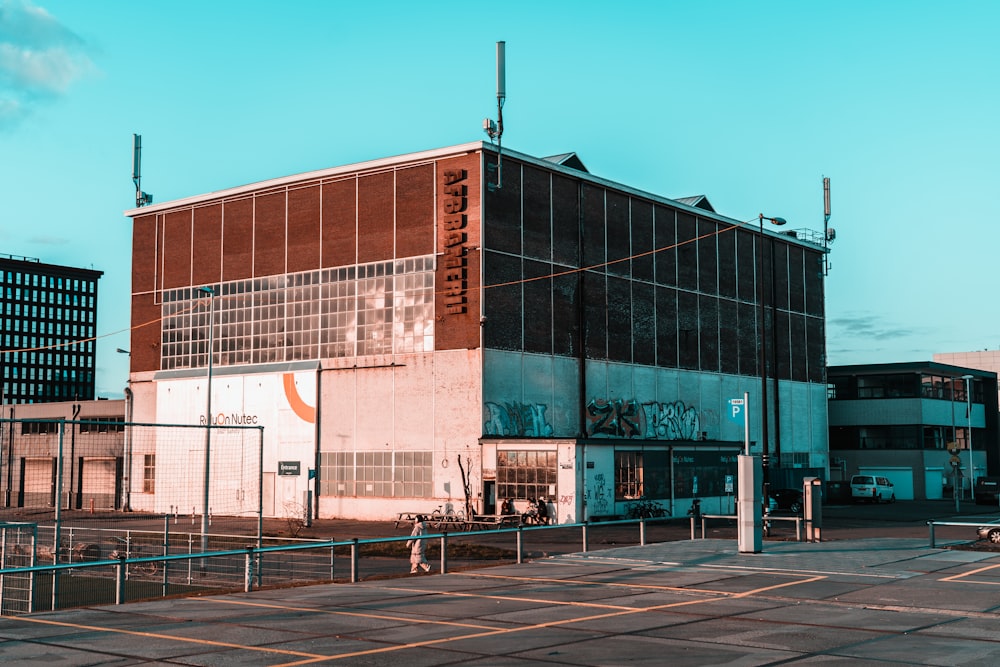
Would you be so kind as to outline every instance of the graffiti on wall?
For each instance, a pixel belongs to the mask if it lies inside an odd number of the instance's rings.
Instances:
[[[634,400],[611,399],[613,400],[591,400],[586,407],[587,416],[590,421],[590,435],[600,434],[618,437],[636,437],[640,436],[639,419],[640,409],[638,403]]]
[[[686,407],[682,401],[676,401],[671,403],[662,403],[652,402],[643,404],[646,421],[646,438],[652,438],[670,440],[697,440],[700,436],[700,422],[698,412],[692,407]]]
[[[527,404],[516,402],[508,402],[501,404],[487,401],[484,408],[484,434],[489,435],[500,436],[549,437],[553,435],[554,429],[547,421],[545,414],[548,406],[544,404]]]
[[[609,514],[608,503],[609,494],[604,473],[599,473],[594,476],[594,483],[592,488],[588,488],[586,494],[588,498],[589,509],[589,513],[594,516],[599,516]]]
[[[633,399],[592,399],[585,408],[588,421],[588,435],[665,440],[697,440],[701,438],[702,418],[697,410],[681,401],[640,403]],[[540,403],[530,404],[512,401],[503,403],[487,402],[484,407],[483,420],[483,433],[490,436],[531,437],[552,437],[555,429],[547,420],[548,405]]]
[[[586,407],[590,435],[606,435],[616,437],[670,440],[699,440],[701,426],[698,412],[692,407],[685,405],[683,401],[665,402],[648,402],[641,404],[634,400],[613,399],[607,400],[593,399]]]

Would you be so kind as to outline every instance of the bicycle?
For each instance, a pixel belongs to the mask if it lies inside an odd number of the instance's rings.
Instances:
[[[135,543],[128,539],[116,537],[119,546],[110,552],[109,559],[113,560],[142,558],[160,555],[152,552],[152,548],[141,543]],[[126,563],[126,577],[130,572],[150,576],[155,575],[159,570],[159,563],[155,561],[142,561],[138,562]]]
[[[656,501],[655,501],[642,496],[633,502],[627,504],[626,509],[626,518],[631,519],[662,518],[670,514],[669,510]]]
[[[457,513],[450,505],[447,510],[442,506],[438,506],[427,518],[428,522],[438,529],[449,524],[460,524],[465,522],[465,517],[464,512],[460,510]]]

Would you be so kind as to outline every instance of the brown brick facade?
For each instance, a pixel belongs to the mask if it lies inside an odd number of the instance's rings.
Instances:
[[[213,283],[444,252],[442,175],[445,170],[463,170],[462,205],[463,225],[462,234],[459,276],[453,272],[447,282],[442,261],[435,280],[461,293],[463,308],[446,315],[445,295],[439,291],[436,300],[436,348],[442,349],[479,347],[479,333],[480,183],[479,153],[321,179],[315,178],[195,203],[134,218],[133,237],[133,326],[153,322],[132,330],[132,372],[159,370],[160,290]]]

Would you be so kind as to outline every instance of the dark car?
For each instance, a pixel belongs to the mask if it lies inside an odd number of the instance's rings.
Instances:
[[[796,514],[801,512],[803,508],[803,491],[800,489],[772,489],[769,493],[769,501],[770,511],[781,510],[789,511]]]
[[[1000,500],[1000,477],[990,476],[981,476],[976,479],[974,491],[976,504],[997,505]]]

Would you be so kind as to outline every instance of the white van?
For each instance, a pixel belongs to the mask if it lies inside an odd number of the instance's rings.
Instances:
[[[895,502],[894,488],[892,483],[886,478],[881,476],[865,475],[854,475],[851,479],[851,494],[854,501],[858,501],[867,500],[874,503],[883,502]]]

